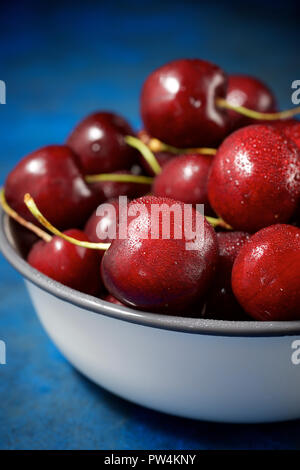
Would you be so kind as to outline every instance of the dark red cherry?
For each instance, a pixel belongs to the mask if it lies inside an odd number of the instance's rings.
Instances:
[[[108,173],[119,170],[130,168],[136,159],[136,151],[125,143],[124,138],[127,135],[133,135],[133,131],[130,125],[121,116],[108,112],[98,112],[88,116],[78,124],[67,139],[67,144],[78,156],[81,162],[84,174],[93,174]]]
[[[206,213],[210,209],[208,199],[207,188],[208,176],[213,157],[207,155],[193,154],[188,155],[182,155],[172,159],[164,166],[161,173],[154,180],[152,191],[155,196],[167,197],[187,203],[192,204],[205,204]]]
[[[278,224],[263,229],[252,236],[250,240],[240,251],[234,263],[232,275],[232,287],[235,295],[245,311],[255,319],[269,321],[280,320],[300,320],[300,229],[289,225]]]
[[[213,64],[202,60],[194,59],[183,59],[167,63],[150,74],[144,83],[141,96],[141,113],[145,128],[148,133],[166,143],[180,148],[214,146],[219,144],[226,134],[228,117],[227,112],[217,107],[215,102],[217,98],[225,98],[226,93],[227,81],[225,74],[220,68]]]
[[[300,152],[294,143],[288,139],[279,131],[267,125],[253,125],[241,129],[228,136],[218,150],[212,164],[208,185],[208,192],[210,204],[217,214],[235,229],[254,232],[266,226],[276,223],[287,222],[296,210],[300,197]]]
[[[300,121],[298,121],[294,119],[288,119],[290,120],[285,120],[273,122],[271,125],[276,128],[280,130],[290,139],[300,148]]]
[[[226,100],[229,104],[236,106],[243,106],[249,109],[265,113],[277,112],[276,100],[274,95],[267,85],[257,78],[245,75],[230,75],[228,78],[228,86]],[[228,110],[230,121],[230,129],[232,130],[255,123],[254,120],[246,117],[232,110]]]
[[[84,231],[88,237],[91,242],[95,242],[110,243],[112,240],[117,238],[119,218],[119,200],[108,200],[107,203],[103,204],[96,209],[90,217],[87,222],[85,226]],[[110,233],[112,233],[113,237],[109,237]],[[104,252],[100,251],[101,255]]]
[[[249,241],[250,235],[245,232],[219,232],[217,235],[219,250],[219,259],[213,284],[209,292],[207,302],[205,316],[206,318],[210,318],[226,320],[243,320],[247,319],[247,316],[237,301],[232,291],[231,284],[231,277],[234,261],[241,248]]]
[[[120,239],[113,241],[109,249],[105,253],[102,260],[102,274],[105,285],[109,293],[125,304],[144,310],[163,313],[179,312],[183,313],[195,302],[201,298],[210,284],[218,257],[218,250],[215,232],[201,214],[192,209],[190,218],[185,218],[183,227],[186,232],[189,224],[192,231],[197,228],[196,219],[196,213],[200,224],[196,233],[185,233],[179,229],[178,216],[170,217],[171,223],[163,221],[170,215],[170,206],[176,211],[181,219],[185,204],[166,198],[159,198],[152,196],[147,196],[131,202],[128,206],[128,215],[131,217],[126,239]],[[155,211],[160,209],[162,214],[159,219],[159,223],[155,223]],[[170,237],[163,231],[170,227]]]
[[[101,181],[94,183],[90,184],[90,186],[94,192],[98,195],[99,202],[103,202],[112,199],[117,198],[120,196],[126,196],[130,199],[138,198],[150,192],[151,188],[151,185],[138,183],[129,182]],[[125,174],[132,175],[131,171],[124,170],[113,172],[113,174]]]
[[[25,205],[23,200],[26,193],[30,193],[45,217],[55,226],[60,229],[78,226],[84,222],[97,204],[94,194],[85,182],[81,173],[75,161],[73,152],[66,146],[53,145],[41,148],[22,159],[10,173],[5,181],[5,195],[8,203],[19,215],[36,224],[36,220],[31,214]]]
[[[38,236],[11,218],[9,218],[9,222],[11,234],[15,245],[18,251],[22,257],[26,258],[33,244],[39,240]]]
[[[27,259],[29,264],[52,279],[72,288],[91,295],[98,295],[103,287],[100,272],[100,263],[97,251],[77,246],[66,241],[55,235],[49,243],[42,240],[35,243],[30,251]],[[89,241],[88,237],[80,230],[73,229],[63,232],[67,235],[82,241]]]

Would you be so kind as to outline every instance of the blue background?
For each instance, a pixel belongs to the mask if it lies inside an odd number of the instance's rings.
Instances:
[[[72,127],[81,117],[96,109],[112,109],[125,115],[135,127],[139,126],[138,99],[143,80],[152,69],[169,60],[180,57],[202,57],[217,63],[227,71],[258,75],[272,86],[282,107],[291,107],[291,81],[300,78],[300,42],[299,13],[295,2],[258,1],[246,2],[137,1],[98,3],[86,0],[82,2],[8,2],[0,7],[0,78],[7,83],[7,105],[0,105],[0,178],[3,183],[6,174],[23,155],[43,145],[62,142]],[[123,401],[97,387],[78,374],[64,359],[47,337],[37,320],[20,276],[0,256],[0,338],[7,342],[7,366],[0,366],[0,449],[263,449],[300,449],[300,422],[260,425],[223,425],[178,419],[150,411]]]

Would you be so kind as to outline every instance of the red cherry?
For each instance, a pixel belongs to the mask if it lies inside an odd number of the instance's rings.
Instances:
[[[108,232],[110,227],[116,226],[116,236],[117,236],[117,228],[119,220],[119,200],[109,200],[106,207],[105,211],[105,215],[97,215],[98,209],[95,210],[88,220],[85,226],[84,231],[88,237],[90,241],[95,243],[99,242],[108,243],[113,242],[111,241],[117,237],[110,238],[104,236]],[[98,237],[97,231],[98,227],[98,233],[103,233],[102,237]],[[99,251],[100,254],[103,255],[103,251]]]
[[[227,82],[225,74],[219,67],[206,61],[195,59],[183,59],[171,62],[157,69],[149,75],[144,84],[141,96],[141,113],[145,128],[150,135],[159,139],[165,143],[181,148],[211,146],[218,145],[225,135],[227,128],[227,112],[217,107],[215,102],[217,98],[225,98]]]
[[[278,320],[300,320],[300,229],[289,225],[278,224],[263,229],[252,236],[250,240],[240,251],[234,263],[232,275],[232,286],[235,296],[246,311],[255,319],[271,321]]]
[[[102,260],[102,274],[105,285],[109,293],[125,304],[145,310],[163,313],[179,312],[183,313],[196,301],[200,299],[207,289],[213,276],[218,256],[216,236],[212,228],[198,212],[198,216],[203,225],[203,236],[190,236],[181,233],[181,238],[176,238],[176,228],[175,217],[171,217],[170,232],[170,238],[163,238],[161,231],[160,238],[156,239],[151,236],[151,232],[154,228],[162,230],[163,226],[161,217],[159,227],[155,227],[151,214],[154,206],[161,205],[163,217],[169,214],[170,207],[174,204],[183,212],[184,204],[170,199],[147,196],[131,202],[128,207],[128,213],[130,217],[132,211],[138,210],[138,217],[130,221],[126,239],[120,239],[113,241],[110,247],[105,253]],[[192,208],[192,229],[196,228],[196,211]],[[186,241],[195,239],[194,250],[187,249]],[[186,220],[183,227],[187,227]]]
[[[95,196],[85,182],[81,173],[75,161],[73,152],[67,146],[53,146],[55,145],[41,148],[22,159],[10,173],[6,179],[5,188],[5,195],[8,203],[20,216],[35,223],[35,219],[30,213],[24,203],[24,196],[28,191],[32,195],[43,213],[50,222],[57,227],[63,229],[72,226],[78,226],[83,223],[94,208],[97,203]]]
[[[136,151],[125,143],[124,138],[127,135],[133,135],[133,131],[131,127],[122,117],[112,113],[106,112],[99,112],[90,115],[81,121],[75,128],[67,140],[67,144],[78,156],[81,162],[84,174],[93,174],[108,173],[119,170],[130,168],[136,159]]]
[[[241,129],[228,136],[218,150],[212,164],[208,185],[208,192],[210,204],[217,214],[235,229],[254,232],[266,226],[279,222],[285,222],[289,220],[295,211],[300,197],[300,152],[294,143],[286,138],[283,134],[270,126],[264,125],[253,125]]]
[[[209,292],[208,297],[205,317],[210,318],[226,320],[244,320],[248,318],[241,307],[238,303],[232,291],[231,284],[231,278],[232,268],[236,257],[240,250],[250,239],[250,235],[245,232],[219,232],[217,235],[219,250],[219,259],[213,285]]]
[[[280,130],[300,148],[300,121],[298,121],[294,119],[291,119],[287,120],[277,121],[272,123],[272,127],[274,127]]]
[[[117,198],[120,196],[126,196],[130,199],[137,198],[142,196],[148,193],[151,189],[151,185],[129,182],[102,181],[100,181],[95,183],[91,183],[90,186],[95,192],[98,196],[98,200],[101,202],[107,201],[108,199],[112,199]],[[114,174],[126,174],[131,175],[132,173],[126,170],[122,170],[111,173]]]
[[[98,295],[103,287],[100,274],[100,264],[97,251],[77,246],[66,241],[55,235],[49,243],[42,240],[35,243],[30,251],[27,259],[29,264],[44,274],[57,281],[69,287],[91,295]],[[67,235],[82,241],[89,241],[88,237],[80,230],[73,229],[63,232]]]
[[[155,196],[168,197],[185,203],[196,204],[205,204],[206,212],[211,212],[208,200],[207,188],[208,176],[212,160],[211,156],[196,154],[191,154],[187,155],[182,155],[172,159],[165,165],[161,173],[155,178],[152,190]]]
[[[243,106],[252,110],[264,113],[277,112],[276,99],[269,87],[257,78],[245,75],[230,75],[228,78],[228,86],[226,100],[229,104],[236,106]],[[254,120],[246,117],[232,110],[228,110],[230,122],[230,128],[233,130],[254,123]]]

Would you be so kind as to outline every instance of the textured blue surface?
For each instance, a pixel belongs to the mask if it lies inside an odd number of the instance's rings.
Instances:
[[[0,178],[2,182],[10,168],[26,153],[48,143],[62,142],[78,119],[93,110],[104,108],[119,111],[129,118],[135,126],[139,126],[138,103],[139,91],[144,78],[152,69],[168,60],[184,56],[205,58],[218,63],[228,71],[256,74],[272,84],[282,107],[290,107],[291,81],[299,78],[299,27],[296,3],[271,1],[237,2],[192,2],[188,1],[110,2],[106,6],[85,0],[79,7],[62,0],[56,7],[54,2],[9,2],[0,9],[0,78],[7,83],[7,105],[0,105]],[[35,316],[20,276],[0,256],[0,338],[7,342],[7,366],[0,366],[0,449],[277,449],[300,449],[300,422],[265,425],[224,425],[196,422],[169,417],[143,409],[112,396],[83,378],[67,363],[47,337]]]

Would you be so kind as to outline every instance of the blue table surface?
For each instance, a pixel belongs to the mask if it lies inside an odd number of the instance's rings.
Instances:
[[[296,3],[267,1],[240,2],[140,1],[96,3],[87,0],[82,2],[10,2],[0,11],[0,78],[7,84],[7,105],[0,105],[0,176],[2,183],[7,173],[22,156],[42,145],[63,142],[73,125],[83,116],[96,109],[112,109],[126,116],[136,128],[140,125],[138,106],[139,93],[143,80],[152,69],[169,60],[184,56],[205,58],[217,63],[229,72],[255,74],[271,84],[282,107],[291,107],[291,82],[299,78],[299,29]],[[133,405],[108,393],[87,380],[72,368],[48,338],[37,319],[21,278],[4,259],[0,256],[0,338],[7,343],[7,365],[0,366],[0,449],[295,449],[300,447],[300,421],[259,425],[229,425],[191,421],[168,416]]]

